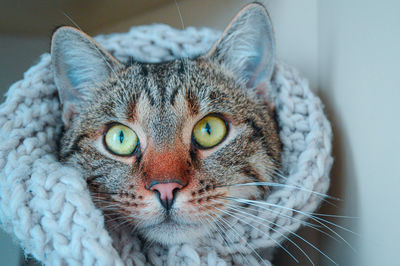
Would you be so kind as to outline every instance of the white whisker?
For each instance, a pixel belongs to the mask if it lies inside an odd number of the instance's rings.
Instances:
[[[353,252],[357,253],[357,251],[339,234],[328,226],[323,223],[324,222],[325,222],[341,229],[351,233],[357,236],[359,236],[360,235],[346,228],[336,224],[328,221],[319,217],[314,216],[312,213],[305,212],[279,205],[270,203],[251,200],[228,197],[222,197],[224,198],[233,200],[237,202],[245,203],[250,204],[254,206],[268,210],[269,209],[259,205],[265,205],[273,207],[280,208],[292,211],[298,213],[307,217],[315,221],[320,224],[328,230],[338,237],[345,243],[353,250]]]
[[[285,235],[279,231],[271,227],[266,224],[258,222],[253,219],[252,221],[254,221],[261,225],[262,225],[273,231],[277,233],[283,237],[288,241],[298,248],[306,257],[311,263],[313,265],[315,265],[311,258],[310,258],[304,250],[293,241]],[[259,217],[247,212],[241,211],[236,208],[237,206],[231,204],[227,204],[225,205],[229,205],[231,209],[237,212],[244,214],[243,217],[248,219],[250,218],[245,215],[250,215],[250,216],[263,221],[274,225],[292,233],[294,233],[293,232],[269,220]]]
[[[206,215],[207,215],[213,220],[215,225],[219,227],[220,230],[217,230],[217,231],[222,238],[224,240],[228,247],[229,247],[229,243],[228,242],[224,237],[222,233],[224,230],[222,230],[220,226],[223,226],[225,229],[226,232],[227,230],[227,228],[221,224],[219,222],[217,218],[211,217],[213,216],[206,213]],[[239,253],[242,257],[244,261],[245,259],[249,264],[250,266],[250,263],[246,257],[245,257],[241,251],[239,251]],[[234,245],[234,241],[228,236],[230,235],[225,234],[225,235]],[[240,235],[235,231],[237,230],[232,229],[232,231],[240,237]],[[211,211],[213,214],[217,215],[216,213]],[[245,248],[243,247],[242,247],[243,249]],[[220,219],[222,218],[221,216]]]
[[[340,241],[338,239],[326,232],[318,228],[318,227],[322,227],[321,226],[310,223],[297,218],[289,215],[284,214],[274,210],[267,208],[263,208],[263,209],[268,211],[274,213],[292,220],[294,220],[317,231],[331,238],[336,241]],[[242,206],[229,204],[228,203],[224,203],[225,205],[232,206],[243,209],[247,210],[247,208]],[[248,204],[257,207],[259,206],[257,206],[252,204]],[[224,202],[217,201],[216,202],[222,203]]]
[[[221,216],[219,216],[219,219],[223,222],[228,226],[229,226],[233,233],[234,233],[241,239],[246,242],[246,243],[250,248],[255,255],[265,264],[266,264],[265,260],[263,259],[251,244],[246,241],[228,221]],[[216,215],[218,215],[218,214],[210,210],[210,211]],[[228,231],[227,228],[226,231]],[[246,259],[247,261],[249,260],[247,259]],[[250,266],[250,263],[249,264]]]
[[[327,198],[337,201],[342,201],[342,199],[335,197],[322,193],[320,193],[317,197],[328,204],[333,206],[336,207],[338,206],[334,203],[326,199]],[[284,176],[281,170],[275,167],[274,167],[272,172],[273,174],[278,176],[287,181],[288,181],[288,177]],[[308,189],[303,186],[302,186],[298,184],[294,185],[291,186],[301,187],[300,188],[308,190]],[[288,183],[287,185],[289,185]]]
[[[320,253],[329,259],[334,263],[336,263],[319,249],[312,244],[296,233],[290,230],[285,227],[275,223],[271,221],[257,216],[250,213],[238,210],[235,205],[227,204],[228,205],[232,207],[230,208],[236,212],[243,213],[240,215],[247,219],[249,219],[248,215],[255,218],[260,220],[266,222],[283,229],[285,231],[286,231],[302,240],[306,243],[308,244]],[[298,248],[306,257],[311,263],[313,265],[315,265],[311,259],[303,249],[299,247],[296,243],[279,231],[263,223],[256,221],[253,218],[252,222],[253,221],[270,229],[284,237],[287,240]]]
[[[181,24],[182,26],[183,31],[185,28],[182,15],[180,9],[179,5],[178,4],[177,0],[175,0],[176,8],[177,8],[180,19]]]
[[[267,236],[280,247],[290,256],[298,263],[299,262],[297,258],[293,255],[284,247],[277,241],[274,239],[270,237],[264,232],[254,226],[253,225],[242,220],[244,222],[254,229],[262,233]],[[219,208],[215,207],[218,210],[228,215],[233,217],[234,218],[239,219],[238,217],[233,215],[233,214]]]
[[[246,183],[230,184],[225,186],[263,186],[276,187],[293,188],[297,189],[314,194],[321,196],[325,198],[329,198],[335,200],[340,200],[340,199],[330,196],[326,194],[314,191],[300,186],[294,185],[284,184],[280,183],[268,182],[248,182],[250,183]]]

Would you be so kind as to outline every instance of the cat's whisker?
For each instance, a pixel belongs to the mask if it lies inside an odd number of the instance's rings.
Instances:
[[[210,210],[216,217],[215,218],[211,215],[207,213],[205,213],[206,215],[212,219],[214,223],[212,223],[208,222],[208,223],[220,236],[227,246],[228,247],[230,247],[230,245],[226,238],[223,236],[225,235],[231,242],[233,246],[234,242],[227,234],[224,234],[221,232],[226,232],[227,230],[226,226],[223,225],[220,221],[221,217],[218,218],[217,214],[214,212]],[[247,261],[249,263],[246,265],[251,265],[249,260],[247,258],[242,252],[243,251],[238,250],[238,251],[241,256],[243,260],[243,261]],[[233,232],[240,237],[241,237],[234,228],[232,232]],[[212,240],[211,234],[209,230],[208,234],[210,235],[210,240]],[[249,245],[252,250],[252,251],[256,253],[256,251]],[[244,249],[244,247],[241,247],[241,249]]]
[[[105,201],[104,197],[99,197],[93,196],[92,199],[94,203],[100,203],[100,206],[117,207],[120,205],[112,201],[106,200]],[[116,204],[113,204],[114,203]]]
[[[115,213],[119,213],[117,212],[121,209],[115,209],[109,208],[111,209],[105,208],[100,208],[104,215],[104,213],[110,213],[114,212]]]
[[[205,218],[204,215],[196,215],[200,222],[203,226],[210,226],[208,227],[216,229],[214,224],[213,224],[206,219],[202,219]],[[210,230],[207,230],[207,235],[210,239],[212,242],[212,237],[211,232]],[[204,214],[208,215],[207,213]]]
[[[202,219],[202,217],[207,218],[203,216],[205,215],[197,215],[197,216],[200,221],[202,225],[207,226],[210,228],[212,228],[213,231],[218,233],[218,234],[228,247],[229,245],[229,243],[224,238],[222,234],[217,226],[219,226],[218,221],[214,220],[212,216],[207,213],[203,213],[207,216],[211,218],[214,222],[214,223],[211,222],[206,219]],[[211,242],[215,241],[214,240],[213,237],[211,233],[211,230],[207,230],[207,235]]]
[[[136,220],[135,224],[132,227],[130,231],[131,234],[138,231],[138,228],[145,223],[144,217],[139,217],[140,218],[139,220],[137,219]],[[152,240],[150,241],[146,240],[146,243],[148,243],[152,245],[155,242]],[[133,220],[134,218],[134,217],[131,217]],[[135,219],[136,218],[138,218],[136,215]]]
[[[209,223],[213,229],[217,231],[216,232],[221,236],[221,238],[229,248],[230,245],[224,237],[222,233],[220,233],[224,231],[225,230],[221,230],[220,225],[218,220],[216,219],[211,215],[207,213],[204,214],[211,218],[212,219],[214,223]]]
[[[125,218],[120,216],[117,216],[115,217],[111,215],[105,215],[108,217],[112,217],[114,218],[109,218],[105,221],[108,223],[111,223],[118,220],[122,220],[125,221]]]
[[[249,216],[253,217],[252,221],[269,228],[269,229],[274,231],[281,235],[287,240],[298,248],[307,258],[313,265],[315,265],[311,259],[306,253],[303,249],[302,249],[294,242],[289,238],[279,231],[269,226],[268,225],[255,220],[256,219],[266,222],[284,230],[297,237],[309,245],[321,254],[327,258],[331,261],[336,264],[333,260],[324,253],[314,245],[306,240],[302,237],[296,233],[290,230],[285,227],[271,221],[267,219],[262,218],[245,211],[242,211],[237,208],[240,207],[235,205],[229,204],[225,204],[228,206],[233,210],[236,212],[241,213],[238,215],[240,215],[247,219],[251,219],[247,216]],[[228,212],[232,213],[233,212],[227,211]]]
[[[335,197],[322,193],[317,197],[328,204],[333,206],[338,207],[335,203],[333,203],[326,199],[327,198],[337,201],[342,201],[342,199],[337,197]],[[272,176],[274,176],[274,175],[279,177],[286,181],[288,181],[288,177],[286,177],[282,171],[282,170],[275,166],[271,168],[272,172]],[[303,186],[299,184],[295,184],[292,186],[296,186],[304,189],[308,189]],[[273,158],[270,158],[274,161],[276,161],[272,159]],[[289,183],[288,185],[290,185]]]
[[[121,227],[126,225],[130,223],[130,220],[125,218],[123,219],[123,217],[120,218],[124,221],[120,222],[122,223],[115,223],[109,227],[109,231],[115,231],[117,229],[121,228]],[[119,219],[115,219],[114,222],[117,220]]]
[[[117,229],[119,229],[123,226],[126,226],[131,225],[130,222],[130,220],[125,217],[117,215],[107,215],[107,220],[106,218],[105,222],[109,231],[113,231]]]
[[[281,169],[283,169],[283,165],[281,161],[278,161],[273,158],[268,158],[277,166],[272,168],[277,169],[278,169],[279,172],[283,174],[283,170]],[[263,139],[265,139],[264,137]]]
[[[92,195],[100,194],[107,195],[116,195],[119,193],[117,192],[112,192],[102,191],[96,190],[95,192],[91,192]]]
[[[312,214],[316,216],[328,217],[337,218],[352,219],[358,219],[361,217],[353,216],[340,215],[330,214],[314,213]]]
[[[325,222],[339,228],[343,230],[351,233],[357,236],[359,236],[360,235],[355,232],[354,232],[347,228],[341,226],[329,221],[319,217],[315,216],[315,213],[313,213],[301,211],[283,206],[262,201],[258,201],[246,199],[230,197],[222,197],[220,198],[230,199],[239,202],[252,205],[258,207],[265,209],[266,208],[259,205],[265,205],[273,207],[281,208],[295,212],[305,216],[312,219],[312,220]]]
[[[211,215],[207,214],[214,222],[214,229],[216,229],[216,232],[220,235],[222,239],[225,243],[227,246],[227,247],[231,249],[230,246],[231,246],[227,239],[226,238],[227,238],[232,242],[230,243],[234,244],[234,242],[228,235],[222,233],[222,232],[226,232],[227,229],[226,228],[217,218],[215,218]],[[244,261],[245,259],[245,258],[243,254],[239,250],[239,252],[242,257]],[[225,237],[223,236],[225,235]]]
[[[318,228],[318,227],[322,227],[320,225],[316,225],[302,220],[292,216],[287,215],[271,209],[265,209],[268,210],[270,212],[277,214],[280,216],[296,221],[307,227],[311,228],[331,238],[336,241],[340,241],[339,240],[330,234]],[[225,205],[246,210],[248,210],[248,208],[243,206],[228,204],[230,203],[225,203],[221,201],[219,201],[213,200],[216,202],[225,204]]]
[[[295,221],[299,222],[304,225],[307,226],[311,227],[317,230],[318,230],[317,227],[321,227],[320,226],[313,224],[303,220],[297,218],[289,215],[283,214],[277,211],[270,209],[266,209],[270,212],[274,213],[279,214],[279,215],[289,219],[295,220]],[[215,202],[217,202],[226,204],[226,203],[218,201]],[[239,207],[246,209],[246,207],[238,206]]]
[[[109,205],[105,202],[96,201],[99,203],[100,203],[99,208],[103,210],[116,210],[120,209],[120,207],[115,205]]]
[[[103,210],[120,210],[121,208],[120,206],[116,204],[110,205],[107,204],[107,202],[98,202],[102,204],[99,207]]]
[[[155,244],[157,243],[152,239],[144,238],[143,250],[148,250]],[[135,229],[133,228],[131,231],[132,234],[136,229]]]
[[[347,228],[341,226],[326,220],[319,217],[314,216],[312,213],[305,212],[279,205],[266,202],[263,201],[263,202],[245,199],[236,198],[230,197],[219,197],[230,200],[228,199],[238,202],[248,204],[267,210],[269,210],[269,209],[262,205],[264,205],[272,207],[280,208],[292,211],[298,213],[307,217],[320,224],[325,228],[342,240],[345,244],[353,250],[353,252],[357,253],[357,252],[348,241],[345,240],[341,235],[325,224],[324,223],[324,222],[330,224],[343,230],[351,233],[357,236],[361,236],[360,235],[352,231]]]
[[[253,253],[256,254],[257,257],[266,264],[264,260],[254,248],[251,244],[246,241],[237,231],[228,221],[221,216],[211,210],[208,211],[212,212],[217,217],[219,217],[218,220],[222,221],[225,225],[229,226],[232,231],[238,238],[243,240],[250,248]],[[249,262],[249,266],[250,264],[250,263],[247,258],[243,255],[241,251],[239,251],[243,258]],[[228,231],[226,227],[224,226],[226,232]],[[231,240],[232,244],[234,244],[234,241]],[[226,234],[223,235],[225,235],[229,238],[230,237]],[[240,247],[243,248],[244,250],[244,247]],[[218,222],[217,220],[216,223]],[[221,224],[222,226],[222,223]]]
[[[261,223],[252,219],[252,221],[254,221],[261,225],[262,225],[273,231],[277,233],[283,237],[288,241],[291,243],[301,251],[311,263],[313,265],[315,265],[311,258],[310,258],[304,250],[293,241],[281,232],[271,227],[266,224]],[[240,207],[235,205],[225,203],[225,205],[229,206],[230,208],[231,209],[237,212],[242,213],[245,215],[243,216],[249,219],[250,218],[245,216],[247,215],[251,215],[250,216],[273,225],[281,228],[283,227],[267,219],[262,218],[254,215],[248,212],[242,211],[241,211],[236,207]],[[287,232],[288,231],[293,234],[293,232],[284,228]],[[223,202],[218,201],[218,202],[223,203]]]
[[[101,201],[107,203],[114,203],[112,202],[116,203],[117,202],[113,200],[109,197],[107,197],[103,195],[91,195],[92,199],[94,200]]]
[[[259,186],[274,187],[278,187],[291,188],[298,189],[302,191],[313,194],[321,200],[328,203],[329,204],[337,207],[338,206],[334,204],[325,199],[328,198],[335,200],[340,200],[340,199],[330,196],[326,194],[314,191],[297,185],[293,185],[281,183],[271,182],[248,182],[246,183],[240,183],[223,185],[219,185],[219,187],[238,186]]]
[[[297,189],[310,193],[320,196],[336,200],[339,200],[336,198],[323,193],[318,192],[308,189],[295,185],[291,185],[278,183],[270,182],[250,182],[248,183],[241,183],[224,185],[224,187],[229,186],[260,186],[277,187],[292,188]]]
[[[284,187],[297,189],[302,190],[306,192],[311,193],[322,201],[323,201],[330,205],[337,207],[337,205],[328,200],[326,198],[337,201],[341,201],[341,199],[336,197],[331,196],[327,194],[314,191],[304,187],[299,184],[290,184],[271,182],[264,182],[265,183],[272,183],[276,185],[265,184],[265,186],[270,187],[268,186],[275,187]],[[277,175],[287,181],[288,179],[287,177],[282,174],[281,175],[281,170],[277,169],[276,167],[272,167],[272,168],[267,170],[272,170],[272,172],[268,171],[269,172],[271,176]],[[259,184],[262,186],[264,186],[263,182],[252,182],[250,183],[256,183],[253,185]],[[280,170],[277,173],[276,170]]]
[[[258,231],[265,235],[274,242],[288,254],[292,259],[298,263],[299,263],[298,259],[292,254],[284,247],[277,241],[269,236],[264,232],[257,228],[253,225],[247,222],[242,220],[245,223],[257,231]],[[240,218],[229,212],[221,209],[217,207],[214,207],[221,212],[225,213],[225,214],[234,218],[237,219],[241,220]]]
[[[315,265],[312,261],[310,257],[305,253],[303,249],[301,249],[298,245],[283,234],[282,233],[263,223],[255,220],[256,219],[264,220],[263,218],[253,215],[249,213],[240,211],[241,210],[234,209],[235,213],[239,212],[244,214],[238,214],[241,216],[245,219],[250,219],[248,215],[255,218],[250,220],[259,224],[267,227],[272,230],[281,234],[285,237],[286,241],[287,240],[296,246],[307,258],[313,265]],[[290,230],[283,226],[277,224],[273,222],[266,220],[266,221],[275,226],[284,230],[293,235],[297,237],[309,245],[315,250],[329,260],[336,265],[338,265],[335,261],[326,254],[323,252],[313,244],[308,241],[307,240],[296,233]]]
[[[178,4],[177,0],[175,0],[175,3],[179,16],[182,28],[184,30],[185,28],[182,15],[180,9],[179,5]]]

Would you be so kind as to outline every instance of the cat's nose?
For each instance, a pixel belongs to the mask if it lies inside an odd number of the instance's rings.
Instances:
[[[163,207],[167,210],[171,209],[172,205],[174,201],[174,197],[177,191],[181,189],[183,185],[176,182],[158,182],[156,183],[155,183],[150,186],[150,190],[153,191],[157,192],[160,201]]]

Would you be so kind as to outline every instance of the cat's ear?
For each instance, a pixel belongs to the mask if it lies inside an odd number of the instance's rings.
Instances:
[[[54,74],[55,83],[58,89],[60,101],[63,107],[63,121],[67,127],[73,115],[79,113],[79,109],[85,104],[85,99],[91,96],[94,88],[98,88],[115,73],[121,67],[120,63],[101,47],[90,37],[81,31],[71,27],[66,26],[60,28],[55,31],[52,38],[51,49],[52,66]]]
[[[236,77],[244,82],[248,88],[255,88],[263,80],[269,81],[272,75],[274,67],[275,48],[273,30],[269,16],[265,8],[260,4],[256,3],[252,3],[243,8],[233,19],[225,30],[220,38],[214,45],[206,56],[215,62],[219,63],[232,72]]]

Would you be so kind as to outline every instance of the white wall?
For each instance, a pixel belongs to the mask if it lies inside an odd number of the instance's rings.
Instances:
[[[400,103],[399,63],[400,59],[400,1],[342,0],[325,0],[319,2],[319,87],[334,127],[336,162],[332,181],[336,191],[342,193],[344,201],[340,213],[359,216],[358,221],[353,221],[353,229],[361,234],[360,238],[346,234],[346,238],[353,242],[360,253],[356,256],[344,245],[334,245],[331,240],[323,245],[337,260],[342,265],[400,265],[398,258],[400,247],[399,241],[400,237],[399,221],[400,215],[400,158],[399,154],[400,146]],[[347,224],[344,219],[341,224]]]

